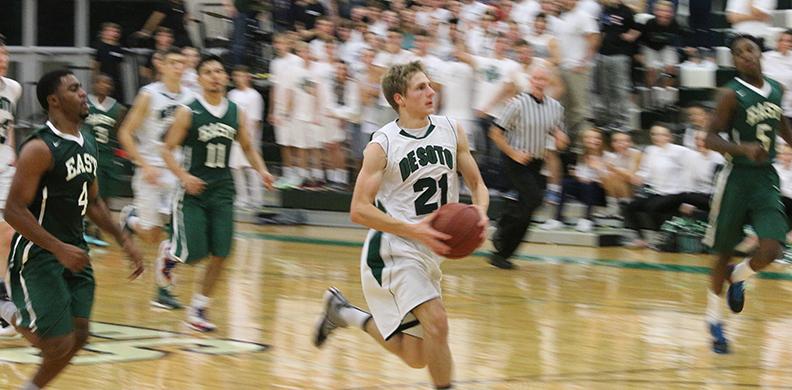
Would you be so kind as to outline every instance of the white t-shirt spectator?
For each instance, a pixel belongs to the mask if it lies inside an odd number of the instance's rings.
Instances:
[[[198,76],[196,70],[192,68],[185,68],[183,72],[181,81],[181,85],[191,91],[197,96],[202,96],[202,89],[198,83]]]
[[[487,56],[491,55],[496,36],[490,33],[495,29],[491,27],[492,31],[486,31],[479,26],[477,26],[466,33],[466,44],[469,52],[474,55],[481,56]]]
[[[308,66],[301,64],[288,70],[291,80],[289,84],[294,93],[293,97],[292,118],[305,122],[312,122],[319,119],[319,112],[317,112],[318,103],[316,99],[318,99],[322,89],[321,84],[322,78],[317,71],[317,63],[313,62]]]
[[[487,10],[488,6],[478,1],[474,1],[468,4],[462,4],[460,11],[460,16],[462,24],[461,28],[469,28],[472,26],[477,25]]]
[[[234,89],[228,92],[228,99],[235,103],[244,111],[247,122],[247,127],[251,132],[251,136],[255,136],[259,126],[257,122],[262,121],[264,104],[263,99],[258,91],[252,88],[247,88],[246,90]]]
[[[777,0],[728,0],[726,9],[726,13],[731,12],[747,15],[751,13],[751,5],[765,13],[770,14],[777,8]],[[753,35],[759,37],[767,37],[771,32],[770,27],[772,27],[771,22],[751,20],[733,24],[732,27],[737,33]]]
[[[779,176],[780,182],[781,195],[788,198],[792,198],[792,163],[787,168],[782,162],[777,162],[773,164]]]
[[[686,191],[688,187],[687,180],[679,180],[687,176],[686,172],[688,157],[693,151],[680,145],[670,143],[661,148],[655,145],[648,146],[645,150],[638,173],[638,176],[642,178],[645,185],[650,186],[653,192],[663,195],[677,194]]]
[[[792,116],[792,93],[788,91],[792,90],[792,51],[788,51],[786,55],[774,50],[774,51],[763,52],[762,69],[765,75],[777,81],[783,85],[785,90],[782,102],[782,107],[784,111],[784,115],[788,117]]]
[[[325,48],[325,41],[317,38],[310,41],[309,46],[310,50],[313,55],[315,60],[320,61],[327,61],[327,54]]]
[[[688,165],[687,169],[688,175],[688,192],[711,194],[714,192],[714,183],[716,166],[725,164],[725,158],[719,153],[708,149],[705,154],[698,151],[692,151],[688,159]]]
[[[599,32],[598,26],[595,19],[589,14],[578,6],[573,10],[562,14],[558,17],[552,17],[548,18],[549,32],[557,38],[561,57],[561,67],[564,69],[572,69],[582,65],[588,65],[585,59],[586,55],[589,51],[589,43],[586,37],[589,34]]]
[[[575,168],[575,172],[574,176],[580,181],[593,182],[601,183],[601,179],[604,172],[600,169],[595,168],[598,164],[604,168],[604,164],[602,162],[605,156],[600,156],[592,155],[587,157],[579,156]]]
[[[299,56],[289,53],[283,56],[275,58],[270,65],[270,70],[271,74],[270,79],[274,87],[273,97],[275,106],[273,111],[276,115],[280,115],[284,114],[286,109],[287,91],[290,89],[289,82],[294,80],[289,74],[291,70],[302,65],[302,60]]]
[[[532,26],[536,15],[541,12],[541,6],[539,2],[535,0],[524,0],[513,5],[510,16],[511,20],[516,22],[526,31]]]
[[[458,120],[471,120],[476,118],[473,109],[473,95],[475,83],[475,73],[472,67],[463,62],[451,61],[443,62],[443,66],[439,75],[438,82],[443,85],[442,92],[442,114]]]
[[[602,8],[600,4],[595,0],[580,0],[576,7],[581,10],[590,15],[595,20],[599,18],[602,12]]]
[[[486,105],[491,104],[494,99],[508,82],[514,82],[521,67],[519,63],[508,58],[496,59],[496,58],[473,56],[476,70],[476,88],[474,106],[474,110],[484,111]],[[497,118],[503,108],[502,103],[484,113]]]

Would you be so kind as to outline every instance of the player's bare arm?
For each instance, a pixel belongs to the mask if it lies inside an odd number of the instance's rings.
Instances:
[[[147,164],[139,152],[134,137],[135,132],[142,124],[148,114],[151,97],[147,92],[141,92],[136,97],[129,111],[125,117],[118,131],[118,136],[119,142],[124,150],[128,153],[129,159],[143,170],[144,179],[149,183],[156,184],[159,176],[157,169]]]
[[[88,265],[89,259],[87,252],[80,248],[63,242],[45,230],[38,222],[28,208],[35,198],[41,180],[52,168],[53,161],[52,154],[45,142],[37,138],[26,143],[21,150],[17,163],[16,172],[11,185],[5,207],[4,216],[7,223],[19,233],[38,246],[50,252],[69,270],[76,272]]]
[[[788,145],[792,145],[792,128],[790,128],[790,124],[786,116],[781,115],[780,121],[780,125],[778,130],[778,134]],[[786,94],[785,88],[782,85],[782,102],[783,100],[783,95]]]
[[[144,270],[143,262],[141,254],[129,235],[124,235],[121,231],[118,224],[113,220],[109,210],[104,202],[99,195],[98,179],[95,179],[88,190],[89,203],[85,214],[104,231],[110,233],[115,239],[118,244],[122,246],[130,261],[134,271],[130,275],[130,280],[137,278]]]
[[[370,143],[364,151],[362,167],[355,185],[350,210],[351,221],[379,231],[394,234],[419,241],[426,245],[435,252],[441,255],[447,253],[451,249],[442,240],[450,239],[449,235],[437,231],[431,227],[431,222],[437,213],[432,213],[417,224],[410,224],[394,219],[375,207],[375,198],[382,182],[386,163],[386,155],[380,144]]]
[[[457,122],[456,133],[457,131],[457,165],[458,169],[470,191],[473,204],[478,208],[481,218],[479,225],[483,228],[482,233],[480,238],[482,243],[486,238],[486,231],[489,221],[487,213],[489,202],[489,193],[487,189],[475,160],[471,154],[467,137],[466,132],[462,126]]]
[[[247,124],[246,117],[243,111],[239,108],[238,115],[239,126],[238,135],[238,141],[246,157],[255,170],[258,172],[261,177],[266,188],[272,191],[273,175],[268,170],[265,163],[259,153],[253,148],[247,128]]]
[[[188,130],[191,124],[191,111],[186,105],[178,108],[175,114],[174,121],[166,134],[165,140],[161,154],[166,165],[181,182],[187,193],[191,195],[196,195],[202,193],[207,184],[202,180],[188,173],[176,160],[173,154],[175,149],[181,145],[188,134]]]
[[[736,144],[725,140],[717,133],[730,131],[732,127],[733,116],[738,104],[735,91],[731,89],[721,89],[719,95],[718,103],[712,117],[711,123],[707,133],[706,144],[708,148],[724,154],[735,156],[743,155],[755,161],[761,161],[767,158],[768,153],[760,144],[756,143]]]

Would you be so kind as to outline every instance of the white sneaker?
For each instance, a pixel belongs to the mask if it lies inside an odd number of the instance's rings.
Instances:
[[[545,230],[557,230],[563,228],[564,224],[560,221],[553,219],[549,219],[539,226],[540,229]]]
[[[188,315],[185,324],[190,328],[196,331],[201,332],[211,332],[216,330],[216,325],[208,321],[206,317],[206,308],[198,309],[190,308],[188,311]]]
[[[576,230],[580,232],[588,233],[592,231],[594,226],[594,225],[593,221],[584,218],[580,218],[577,223],[575,230]]]

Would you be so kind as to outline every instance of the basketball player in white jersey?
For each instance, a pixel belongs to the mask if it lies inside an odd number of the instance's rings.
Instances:
[[[469,149],[465,130],[447,117],[432,115],[434,91],[419,62],[390,67],[381,84],[389,102],[400,117],[375,132],[364,153],[363,166],[356,183],[350,211],[352,221],[371,228],[361,255],[361,276],[364,294],[371,314],[351,305],[336,288],[329,289],[324,296],[325,312],[317,325],[314,343],[320,347],[335,328],[353,326],[362,329],[381,345],[414,368],[427,367],[433,383],[437,389],[451,388],[452,379],[452,359],[448,343],[448,322],[440,291],[440,256],[450,250],[443,240],[450,237],[430,227],[437,209],[444,204],[457,202],[459,186],[457,173],[461,173],[471,192],[473,202],[480,211],[483,228],[487,223],[488,192]],[[479,239],[483,243],[485,236],[483,232]]]
[[[173,120],[176,109],[195,100],[195,94],[181,84],[182,74],[185,68],[185,56],[177,49],[171,49],[164,56],[161,67],[162,77],[160,81],[142,87],[118,132],[119,141],[137,167],[132,183],[134,198],[133,205],[125,206],[121,213],[121,222],[124,228],[138,235],[152,246],[159,244],[159,249],[155,263],[155,281],[157,285],[157,294],[151,302],[153,306],[168,309],[177,309],[183,307],[170,292],[172,281],[172,270],[177,262],[169,256],[169,241],[164,239],[165,226],[169,220],[172,196],[177,184],[176,178],[166,167],[160,153],[166,132]]]
[[[22,89],[20,84],[12,79],[5,77],[8,70],[9,58],[6,50],[1,50],[0,55],[0,258],[4,259],[8,256],[13,230],[2,217],[2,211],[5,207],[5,202],[15,170],[13,163],[15,159],[14,142],[14,117],[17,105],[22,95]],[[10,336],[16,334],[15,328],[0,318],[0,336]],[[5,276],[7,261],[0,261],[0,275]],[[0,296],[6,295],[5,282],[0,277]]]

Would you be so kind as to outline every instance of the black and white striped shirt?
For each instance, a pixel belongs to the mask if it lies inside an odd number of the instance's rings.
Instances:
[[[526,151],[536,158],[542,158],[546,149],[548,135],[556,128],[563,130],[563,123],[564,107],[556,100],[546,95],[541,102],[532,95],[526,92],[517,96],[511,100],[495,123],[499,127],[505,132],[509,145],[514,149]]]

